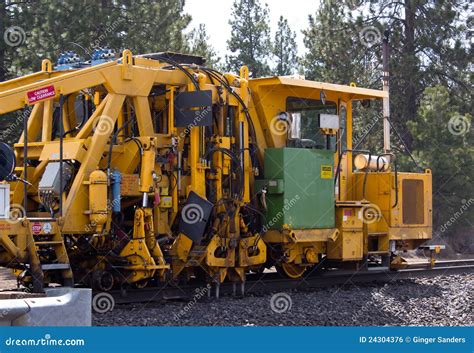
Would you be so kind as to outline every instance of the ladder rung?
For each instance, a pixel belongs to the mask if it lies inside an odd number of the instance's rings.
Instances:
[[[70,264],[58,263],[60,264],[42,264],[41,267],[42,270],[66,270],[70,269]]]
[[[35,245],[62,245],[63,243],[63,241],[35,241]]]
[[[388,251],[370,251],[369,250],[368,255],[385,255],[389,253]]]
[[[371,237],[381,237],[386,236],[389,234],[387,233],[369,233],[368,236]]]

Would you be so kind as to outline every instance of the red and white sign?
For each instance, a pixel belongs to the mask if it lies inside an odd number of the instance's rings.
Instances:
[[[10,224],[0,223],[0,231],[4,230],[9,231],[11,230],[11,226]]]
[[[32,224],[32,230],[33,234],[37,235],[41,233],[42,228],[42,224],[38,222],[36,222]]]
[[[27,92],[28,104],[33,104],[39,101],[47,99],[55,96],[56,94],[55,89],[53,85],[49,85],[51,86],[44,87],[33,91]]]

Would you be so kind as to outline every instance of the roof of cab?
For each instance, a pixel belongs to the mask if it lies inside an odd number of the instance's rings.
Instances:
[[[319,90],[323,90],[327,92],[335,92],[342,93],[349,96],[351,100],[374,99],[379,99],[388,97],[388,92],[380,90],[370,89],[346,85],[334,84],[314,81],[297,78],[294,76],[277,76],[273,77],[269,77],[253,79],[248,80],[251,88],[255,88],[259,86],[265,86],[282,85],[306,88],[313,88]]]

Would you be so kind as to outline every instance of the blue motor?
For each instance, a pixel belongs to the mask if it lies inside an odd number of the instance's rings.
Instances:
[[[55,70],[65,70],[76,69],[81,67],[82,60],[80,56],[76,53],[73,51],[67,51],[60,54],[55,67]]]
[[[99,49],[94,49],[93,53],[91,55],[91,65],[95,65],[114,60],[116,59],[116,54],[115,50],[108,48],[97,48]]]

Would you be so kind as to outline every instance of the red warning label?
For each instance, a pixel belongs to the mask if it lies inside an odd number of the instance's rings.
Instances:
[[[49,85],[51,86],[44,87],[33,91],[27,92],[28,104],[33,104],[39,101],[53,97],[56,95],[55,89],[53,85]]]
[[[35,234],[36,235],[41,233],[42,227],[41,223],[37,222],[36,222],[32,224],[32,230],[33,234]]]

